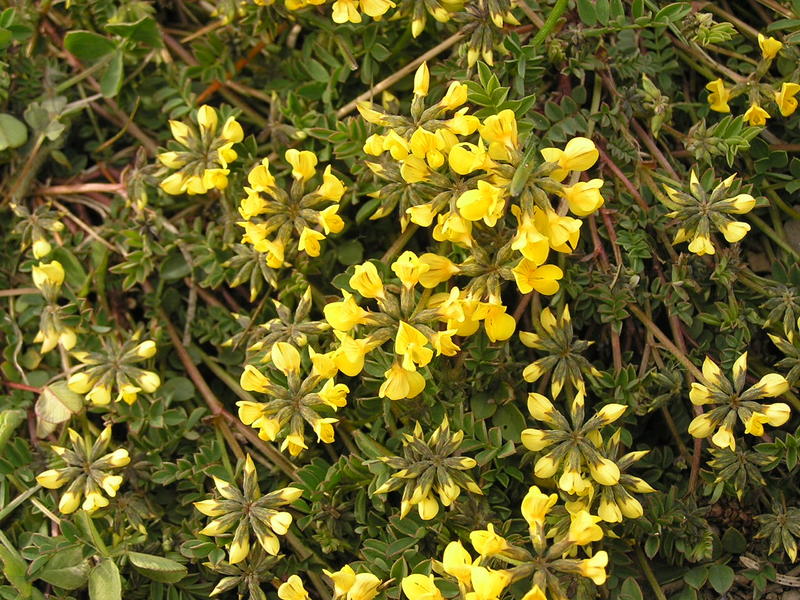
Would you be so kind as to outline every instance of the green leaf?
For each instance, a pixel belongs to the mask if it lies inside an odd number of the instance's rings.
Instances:
[[[708,580],[714,590],[720,594],[722,594],[728,590],[733,585],[735,574],[732,568],[726,565],[712,565],[708,571]]]
[[[117,95],[122,85],[124,73],[123,70],[123,51],[117,50],[112,57],[102,76],[100,83],[102,92],[104,96],[109,98]]]
[[[526,418],[514,404],[505,404],[498,409],[492,420],[494,425],[500,427],[504,438],[515,442],[519,441],[522,430],[525,428]]]
[[[721,543],[724,551],[733,554],[741,554],[746,550],[747,542],[743,534],[733,527],[729,527],[722,536]]]
[[[687,15],[691,10],[691,4],[687,2],[675,2],[664,7],[654,16],[654,22],[663,23],[669,23],[678,21]]]
[[[337,247],[337,260],[342,264],[347,266],[361,263],[363,260],[363,256],[364,250],[362,244],[357,240],[348,240]]]
[[[643,600],[643,595],[639,585],[633,577],[627,577],[624,581],[620,589],[620,592],[618,596],[618,600]]]
[[[695,589],[700,589],[706,581],[708,576],[708,569],[704,566],[698,566],[685,573],[683,577],[684,581],[690,586]]]
[[[0,545],[0,560],[3,564],[3,574],[8,582],[20,593],[19,597],[25,599],[30,598],[32,593],[33,587],[26,577],[27,564],[22,558],[17,551],[10,549],[3,545]]]
[[[152,17],[145,17],[133,23],[122,23],[108,24],[104,27],[109,32],[133,41],[140,42],[150,48],[162,46],[162,39],[160,31],[156,22]]]
[[[34,408],[37,419],[37,435],[44,437],[54,430],[56,426],[67,421],[75,414],[79,413],[83,407],[83,397],[68,389],[66,381],[62,380],[45,387],[37,400]]]
[[[117,566],[110,558],[106,558],[92,570],[89,576],[89,583],[88,588],[90,600],[122,600],[121,587],[122,589],[120,574]]]
[[[68,550],[56,553],[47,563],[43,570],[39,571],[36,575],[40,579],[57,587],[68,590],[73,590],[81,588],[86,585],[91,567],[88,560],[84,559],[80,547],[73,547]]]
[[[114,43],[99,34],[88,31],[72,31],[67,33],[64,39],[64,47],[77,58],[82,61],[93,62],[114,51],[116,47]]]
[[[578,16],[583,24],[590,27],[596,24],[597,18],[595,11],[595,3],[591,0],[578,0],[577,4]]]
[[[166,583],[174,583],[179,581],[185,577],[187,573],[187,568],[183,565],[173,560],[164,557],[134,552],[128,552],[128,557],[136,569],[144,575],[155,581]]]
[[[0,151],[10,148],[16,148],[23,145],[27,141],[28,137],[27,129],[24,123],[10,114],[2,113],[0,116]]]

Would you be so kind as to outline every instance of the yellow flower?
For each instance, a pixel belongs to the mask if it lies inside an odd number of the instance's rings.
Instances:
[[[441,593],[434,583],[433,575],[412,574],[402,579],[401,586],[403,592],[409,600],[444,600]]]
[[[553,416],[555,410],[551,401],[540,393],[528,393],[527,406],[529,413],[535,420],[551,424],[555,423]]]
[[[327,322],[336,330],[344,332],[350,331],[354,327],[369,321],[369,314],[357,304],[352,294],[343,290],[343,300],[327,304],[323,310]]]
[[[402,163],[400,170],[401,177],[408,183],[419,183],[425,181],[430,174],[430,170],[424,160],[415,156],[410,156]]]
[[[70,480],[59,470],[51,469],[43,472],[36,476],[36,482],[43,487],[49,489],[57,489],[61,487]]]
[[[254,391],[262,393],[267,393],[272,386],[272,384],[269,379],[260,372],[252,365],[246,365],[240,379],[240,386],[247,391]]]
[[[745,422],[745,433],[756,436],[762,436],[764,432],[763,424],[768,422],[768,418],[764,413],[758,412],[753,412],[747,419]]]
[[[165,166],[171,169],[179,169],[184,166],[185,166],[186,162],[179,153],[172,151],[157,154],[157,159]]]
[[[466,175],[476,170],[488,170],[493,164],[482,144],[476,145],[466,142],[455,144],[451,149],[448,155],[448,162],[452,171],[460,175]]]
[[[485,305],[486,311],[486,315],[484,319],[484,327],[487,335],[492,342],[503,341],[511,337],[515,331],[516,325],[516,321],[512,315],[507,314],[505,306],[493,303]]]
[[[348,282],[350,286],[365,298],[380,298],[384,297],[384,290],[383,283],[374,264],[370,262],[366,262],[362,264],[355,266],[353,275]]]
[[[471,532],[469,536],[474,549],[482,556],[489,556],[501,553],[509,547],[506,540],[495,532],[493,524],[487,523],[487,530],[476,530]]]
[[[605,568],[608,563],[608,557],[606,551],[599,551],[590,558],[582,560],[579,565],[580,573],[585,577],[589,578],[597,585],[602,585],[607,579]]]
[[[772,426],[775,427],[783,425],[789,419],[790,413],[790,409],[788,405],[784,403],[774,403],[774,404],[763,407],[764,414],[767,418],[767,423]]]
[[[338,422],[338,419],[334,418],[320,418],[312,421],[312,426],[317,436],[317,441],[320,441],[324,443],[332,443],[334,440],[334,431],[332,425]]]
[[[794,96],[800,92],[800,84],[789,82],[783,82],[780,91],[774,93],[775,100],[783,117],[787,117],[794,113],[798,105],[798,101]]]
[[[346,595],[353,586],[355,582],[356,575],[354,571],[349,565],[344,565],[339,571],[333,572],[323,569],[324,574],[333,580],[334,584],[334,599],[336,600]]]
[[[82,504],[80,507],[88,513],[92,513],[99,509],[109,505],[109,501],[103,494],[98,491],[89,491],[86,495]]]
[[[582,224],[582,220],[565,216],[561,216],[549,207],[545,211],[536,206],[534,209],[534,222],[537,230],[547,236],[550,247],[557,252],[570,253],[576,248],[580,237],[580,228]]]
[[[549,495],[545,494],[536,486],[531,486],[522,503],[521,508],[522,514],[532,529],[535,525],[543,526],[545,518],[551,507],[554,506],[558,499],[558,495],[554,493]]]
[[[463,546],[460,541],[452,541],[445,548],[442,561],[443,567],[446,573],[457,578],[462,585],[469,585],[471,579],[470,568],[472,564],[472,559],[469,553]]]
[[[139,391],[143,391],[138,387],[130,384],[126,384],[121,387],[116,401],[123,400],[128,404],[132,404],[136,401]]]
[[[725,86],[721,78],[709,82],[705,88],[711,92],[707,99],[711,109],[717,112],[726,113],[730,113],[730,108],[727,101],[730,99],[730,92]]]
[[[467,600],[496,600],[511,580],[511,574],[504,570],[493,570],[480,566],[471,566],[471,582],[474,592],[466,595]]]
[[[517,231],[512,241],[512,249],[517,250],[527,259],[537,265],[541,265],[546,261],[550,247],[548,238],[537,229],[533,219],[527,213],[523,213],[521,209],[516,205],[512,205],[511,211],[517,219],[518,223]]]
[[[282,372],[288,376],[293,373],[299,373],[301,359],[298,350],[292,345],[286,342],[277,342],[272,346],[270,356],[273,364]]]
[[[415,328],[403,321],[400,321],[395,342],[395,352],[403,356],[402,367],[409,371],[414,371],[416,366],[424,367],[429,363],[433,356],[433,351],[429,348],[425,347],[428,341],[425,335]]]
[[[342,24],[347,22],[356,23],[361,23],[362,19],[358,9],[358,0],[338,0],[332,4],[332,20],[336,23]]]
[[[462,217],[470,221],[476,221],[482,219],[490,227],[494,226],[501,214],[504,203],[503,189],[495,186],[481,179],[477,184],[477,189],[472,189],[462,193],[455,203]]]
[[[414,157],[426,160],[431,169],[438,169],[444,162],[443,145],[440,138],[431,132],[421,128],[417,128],[411,136],[409,143],[411,151]]]
[[[430,77],[428,68],[426,62],[423,62],[419,67],[415,73],[414,80],[414,85],[413,92],[415,96],[423,97],[428,95]]]
[[[770,118],[769,113],[754,102],[744,114],[743,118],[745,122],[752,126],[763,126],[766,124],[766,120]]]
[[[377,134],[372,134],[367,139],[363,147],[363,151],[367,154],[374,156],[380,156],[384,151],[384,136]]]
[[[314,176],[317,163],[317,158],[315,154],[309,151],[299,151],[295,149],[290,149],[285,152],[285,159],[292,167],[292,174],[294,178],[301,181],[310,179]]]
[[[480,137],[489,144],[489,155],[496,160],[508,160],[510,157],[510,151],[515,151],[518,147],[518,137],[517,124],[514,112],[508,108],[495,115],[489,116],[484,120],[483,124],[479,129]]]
[[[338,372],[334,359],[334,352],[322,353],[318,353],[309,345],[309,356],[312,362],[314,373],[324,379],[332,379]]]
[[[762,377],[756,385],[756,386],[764,397],[775,397],[781,395],[789,389],[789,383],[784,377],[776,373],[771,373]]]
[[[184,146],[188,146],[190,138],[191,131],[187,125],[179,121],[171,120],[170,119],[169,124],[172,136],[179,143]]]
[[[619,467],[611,460],[600,456],[598,463],[590,463],[589,466],[590,473],[593,479],[602,485],[607,486],[611,486],[615,485],[619,482],[620,474]]]
[[[715,250],[708,235],[697,234],[688,246],[688,250],[700,256],[708,254],[709,255],[715,254]]]
[[[332,233],[340,233],[344,227],[344,222],[338,214],[339,205],[334,204],[318,212],[318,220],[323,229],[325,235]]]
[[[724,425],[723,424],[711,438],[712,443],[721,448],[730,448],[731,450],[735,450],[735,437],[730,426]]]
[[[198,109],[197,116],[197,122],[202,132],[207,135],[212,135],[215,133],[218,123],[218,117],[214,108],[207,105],[203,105]]]
[[[161,383],[160,377],[157,373],[150,371],[143,371],[136,379],[142,391],[146,393],[151,393],[160,387]]]
[[[423,391],[425,386],[425,379],[419,372],[406,370],[399,363],[395,363],[384,374],[385,380],[381,386],[379,392],[380,397],[387,397],[391,400],[398,400],[415,397]]]
[[[460,107],[467,101],[468,95],[468,88],[465,84],[458,82],[451,82],[445,95],[439,103],[439,106],[445,110],[454,110]]]
[[[373,18],[383,16],[390,8],[394,8],[396,4],[389,0],[360,0],[361,8],[364,13]]]
[[[47,240],[41,238],[35,240],[32,245],[32,251],[35,259],[40,259],[50,254],[52,248],[50,244]]]
[[[430,203],[425,203],[419,205],[413,206],[406,209],[406,214],[408,214],[411,221],[412,222],[423,227],[429,227],[432,223],[436,213],[432,204]]]
[[[346,406],[346,397],[350,390],[345,384],[336,384],[333,379],[328,379],[318,393],[323,402],[335,409]]]
[[[783,44],[773,37],[766,37],[760,33],[758,35],[758,43],[761,50],[763,59],[772,60],[782,48]]]
[[[734,221],[722,225],[719,229],[728,243],[734,243],[740,241],[751,229],[750,225],[744,222]]]
[[[473,242],[471,234],[472,230],[472,223],[463,218],[455,212],[451,211],[437,216],[437,223],[432,233],[433,238],[437,241],[449,241],[453,243],[468,247],[472,246]]]
[[[587,510],[580,510],[574,514],[571,514],[571,521],[568,534],[568,539],[574,543],[583,546],[595,541],[599,541],[603,536],[603,532],[601,527],[597,523],[601,520],[599,516],[591,515]]]
[[[388,127],[389,123],[383,112],[376,110],[371,102],[362,101],[357,103],[356,107],[361,116],[368,122],[371,123]]]
[[[476,131],[480,126],[480,120],[473,115],[467,115],[468,107],[465,107],[458,111],[451,119],[444,121],[444,123],[448,130],[456,134],[464,136],[470,135]]]
[[[745,214],[749,212],[754,208],[756,201],[750,194],[740,194],[732,198],[726,200],[731,203],[731,207],[730,212],[737,214]]]
[[[330,165],[327,165],[323,173],[323,182],[317,191],[319,195],[328,200],[335,202],[339,202],[346,189],[342,181],[332,174],[332,170]]]
[[[518,289],[524,294],[530,293],[534,290],[545,295],[551,295],[556,293],[559,288],[558,280],[563,279],[563,272],[558,266],[547,264],[539,266],[523,257],[520,261],[512,270]]]
[[[242,141],[244,137],[243,129],[237,120],[233,117],[229,117],[224,124],[221,135],[226,140],[230,143],[238,143]]]
[[[419,281],[422,275],[430,269],[430,266],[421,261],[419,257],[412,251],[405,251],[397,258],[391,266],[391,270],[395,273],[405,287],[409,289],[414,287]]]
[[[690,423],[688,429],[689,434],[696,438],[707,438],[712,432],[716,426],[716,421],[710,418],[708,414],[701,414],[694,418]]]
[[[65,273],[63,267],[60,262],[55,260],[48,263],[40,263],[32,267],[32,277],[34,285],[41,291],[46,294],[51,293],[56,293],[63,283],[65,277]]]
[[[67,491],[60,497],[58,508],[62,514],[70,514],[76,511],[80,504],[80,494],[72,491]]]
[[[372,600],[378,594],[381,581],[378,577],[370,573],[357,573],[353,584],[347,595],[347,600]]]
[[[254,191],[271,193],[270,190],[275,187],[275,180],[269,170],[269,162],[268,158],[264,158],[260,164],[252,168],[248,175],[248,183]]]
[[[557,164],[557,168],[550,173],[549,177],[557,181],[562,181],[570,171],[585,171],[595,164],[599,156],[599,152],[592,140],[584,137],[577,137],[570,140],[563,150],[552,147],[542,149],[541,154],[547,162]]]
[[[319,257],[321,249],[319,242],[325,239],[325,235],[322,233],[304,226],[299,238],[298,247],[298,251],[304,251],[311,257]]]
[[[430,341],[437,353],[437,355],[454,356],[460,351],[460,347],[455,344],[452,340],[453,335],[455,335],[456,331],[455,329],[448,329],[448,330],[436,332],[431,337]]]
[[[296,575],[291,575],[286,581],[278,587],[278,597],[282,600],[309,600],[310,598],[304,587],[301,579]]]
[[[532,589],[531,589],[523,596],[522,600],[548,600],[545,594],[538,585],[534,585]]]
[[[280,447],[282,451],[288,448],[289,452],[291,456],[297,456],[305,449],[307,449],[302,433],[296,433],[292,432],[285,438]]]
[[[334,354],[334,361],[337,368],[344,374],[352,377],[359,374],[364,367],[365,355],[373,348],[368,339],[355,339],[340,331],[333,331],[340,341],[340,345]]]
[[[419,282],[423,287],[430,289],[435,287],[439,284],[447,281],[453,276],[459,273],[460,269],[446,257],[431,253],[426,253],[420,256],[420,262],[430,267],[420,275]]]
[[[604,182],[600,179],[593,179],[587,182],[579,182],[572,186],[564,188],[563,194],[568,204],[570,211],[575,215],[583,217],[592,214],[596,211],[604,204],[604,200],[600,192]]]

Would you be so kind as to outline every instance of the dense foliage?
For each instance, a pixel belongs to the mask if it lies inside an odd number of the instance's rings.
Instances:
[[[0,237],[0,598],[106,600],[232,598],[296,600],[586,600],[798,598],[797,540],[800,536],[800,397],[800,137],[800,1],[668,2],[653,0],[229,0],[197,2],[43,1],[13,3],[0,13]]]

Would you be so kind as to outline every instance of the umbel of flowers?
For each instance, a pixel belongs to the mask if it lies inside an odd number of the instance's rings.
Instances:
[[[309,357],[313,365],[311,373],[302,379],[301,353],[289,342],[277,342],[272,345],[267,375],[248,363],[241,376],[240,385],[244,390],[265,394],[268,398],[266,402],[240,401],[238,414],[242,422],[259,430],[259,437],[270,442],[282,438],[281,450],[288,449],[292,456],[296,456],[308,447],[304,436],[305,423],[309,424],[317,435],[317,441],[331,443],[334,439],[333,423],[339,422],[337,418],[320,414],[332,414],[347,403],[346,397],[349,390],[345,384],[337,384],[334,379],[338,371],[330,356],[315,352],[309,345]]]
[[[446,507],[451,506],[459,496],[462,489],[482,495],[481,489],[469,475],[463,472],[474,467],[476,463],[475,459],[455,455],[459,448],[464,435],[461,431],[450,433],[449,424],[446,418],[426,441],[420,424],[416,423],[413,434],[403,434],[403,456],[388,456],[377,459],[397,471],[391,477],[372,493],[381,495],[403,487],[403,495],[401,503],[400,518],[404,518],[415,505],[422,520],[434,519],[439,510],[439,503]]]
[[[251,533],[267,555],[277,555],[280,549],[279,541],[277,536],[286,534],[292,522],[292,513],[278,509],[293,502],[301,496],[302,490],[291,487],[284,488],[262,495],[258,483],[258,475],[251,457],[247,455],[244,462],[242,488],[214,476],[215,488],[219,497],[193,503],[196,509],[213,519],[198,533],[209,536],[225,536],[232,528],[234,532],[229,547],[229,564],[235,564],[244,560],[251,553]]]
[[[47,470],[37,475],[36,480],[43,487],[50,489],[58,489],[67,486],[60,498],[58,505],[59,511],[64,514],[74,513],[79,507],[90,513],[109,505],[109,497],[114,498],[124,478],[116,472],[131,461],[127,449],[121,448],[106,454],[111,438],[111,426],[103,430],[94,442],[89,438],[82,436],[72,429],[68,429],[70,448],[52,445],[51,449],[65,465]]]
[[[171,171],[161,182],[160,187],[166,194],[175,195],[187,193],[191,195],[204,194],[213,189],[223,190],[227,187],[229,171],[228,165],[236,160],[238,156],[232,145],[242,141],[244,136],[241,126],[232,115],[221,126],[217,112],[212,106],[202,105],[195,114],[195,123],[187,123],[173,120],[169,122],[174,141],[168,142],[168,151],[159,154],[158,159],[165,168]]]
[[[96,406],[104,406],[109,404],[112,398],[132,405],[136,400],[139,393],[152,393],[160,387],[161,379],[156,372],[140,368],[138,364],[154,356],[157,351],[156,343],[152,340],[139,341],[138,333],[121,343],[115,337],[100,337],[101,350],[87,352],[73,352],[73,356],[83,364],[68,378],[68,386],[71,391],[85,395],[86,400]]]
[[[745,388],[747,369],[747,351],[738,357],[732,368],[732,380],[725,377],[717,365],[707,356],[702,367],[704,383],[692,383],[690,398],[693,405],[711,407],[708,411],[694,418],[689,426],[689,433],[696,438],[706,438],[710,436],[713,443],[720,448],[736,449],[735,426],[738,420],[744,423],[745,433],[756,436],[763,436],[765,424],[775,427],[782,425],[789,419],[790,409],[787,404],[780,402],[765,404],[759,400],[780,396],[789,389],[789,383],[781,374],[769,373],[752,386]]]
[[[344,228],[344,222],[338,214],[339,203],[346,189],[343,183],[332,172],[329,164],[319,178],[315,178],[318,159],[313,152],[290,149],[285,152],[285,160],[292,168],[291,172],[294,182],[288,191],[279,186],[271,173],[268,159],[264,159],[248,173],[248,186],[244,189],[246,196],[240,202],[239,211],[243,219],[239,224],[245,231],[241,242],[251,245],[266,256],[266,265],[276,269],[282,267],[287,258],[299,252],[304,252],[311,257],[318,257],[321,251],[320,242],[332,233],[338,233]],[[311,182],[320,178],[318,185]]]
[[[38,332],[34,339],[35,343],[41,343],[40,352],[44,354],[52,350],[59,345],[66,350],[71,350],[77,342],[77,337],[74,329],[65,323],[64,317],[67,307],[59,305],[58,300],[65,275],[62,264],[56,260],[46,263],[40,262],[32,267],[32,277],[34,285],[41,293],[47,303],[41,313]]]
[[[733,243],[740,241],[750,229],[750,224],[735,220],[734,215],[746,214],[755,207],[756,201],[750,194],[742,193],[732,195],[731,191],[734,187],[736,175],[731,175],[717,185],[708,193],[693,169],[690,174],[689,192],[679,191],[669,186],[663,185],[669,199],[660,199],[672,211],[666,215],[681,224],[673,240],[674,244],[689,241],[688,250],[699,255],[714,254],[715,250],[711,234],[716,231],[722,234],[726,241]]]

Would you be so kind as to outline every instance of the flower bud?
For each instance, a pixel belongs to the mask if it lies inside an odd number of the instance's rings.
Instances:
[[[187,146],[189,145],[191,130],[187,125],[179,121],[171,120],[170,119],[169,124],[173,138],[182,145]]]
[[[96,380],[84,372],[79,372],[71,375],[67,381],[68,388],[73,392],[79,394],[86,394],[93,386]]]
[[[67,479],[65,479],[62,470],[51,469],[46,471],[45,471],[36,476],[36,481],[43,487],[49,489],[57,489],[66,483]]]
[[[126,466],[130,463],[130,459],[128,451],[124,448],[120,448],[111,453],[108,457],[108,461],[111,466],[117,468]]]
[[[36,259],[40,259],[50,254],[52,248],[49,242],[43,238],[39,238],[33,242],[32,246],[32,250],[33,254]]]
[[[781,395],[789,389],[789,383],[782,375],[775,373],[770,373],[760,379],[756,386],[764,397],[775,397]]]
[[[93,406],[104,406],[110,403],[111,399],[111,388],[107,385],[96,385],[86,394],[86,398]]]
[[[155,355],[157,348],[155,342],[151,340],[147,340],[140,343],[135,349],[135,353],[138,357],[146,359],[151,357]]]
[[[61,497],[59,501],[59,511],[63,514],[70,514],[76,511],[80,503],[80,496],[77,492],[67,491]]]
[[[414,95],[422,97],[427,96],[429,88],[429,83],[430,77],[428,68],[426,62],[423,62],[417,70],[414,77],[414,87],[413,91]]]
[[[151,393],[160,387],[161,383],[160,377],[157,373],[149,371],[143,371],[136,380],[144,393]]]
[[[207,105],[203,105],[198,110],[197,117],[197,121],[202,131],[210,135],[215,133],[218,123],[218,118],[216,110],[212,107]]]

